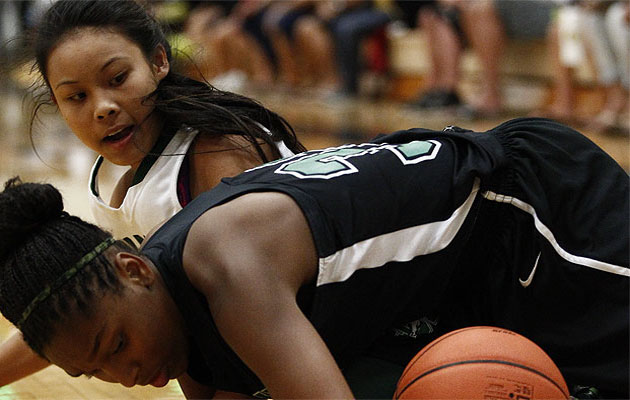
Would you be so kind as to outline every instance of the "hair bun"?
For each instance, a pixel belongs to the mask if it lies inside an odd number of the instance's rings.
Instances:
[[[4,190],[0,195],[0,260],[4,260],[9,251],[14,250],[34,232],[40,229],[43,225],[64,215],[63,208],[63,200],[59,191],[53,186],[49,184],[31,183],[22,183],[18,176],[6,181]]]

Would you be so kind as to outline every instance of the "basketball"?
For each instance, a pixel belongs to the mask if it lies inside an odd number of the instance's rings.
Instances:
[[[569,393],[564,378],[552,360],[540,347],[530,340],[512,331],[494,327],[479,326],[465,328],[447,333],[425,346],[408,364],[398,382],[394,398],[401,399],[494,399],[519,400],[540,399],[568,399]]]

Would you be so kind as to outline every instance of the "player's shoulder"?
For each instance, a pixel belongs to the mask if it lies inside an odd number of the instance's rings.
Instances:
[[[301,229],[306,222],[299,207],[288,195],[278,192],[251,192],[205,211],[192,225],[187,236],[182,257],[184,268],[191,281],[201,291],[211,293],[216,282],[224,282],[232,277],[260,273],[255,267],[267,268],[270,254],[280,254],[287,243],[287,237],[293,240],[291,232]]]

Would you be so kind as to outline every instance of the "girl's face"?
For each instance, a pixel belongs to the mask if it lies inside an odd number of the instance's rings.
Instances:
[[[185,324],[175,304],[162,283],[147,285],[146,280],[138,279],[136,275],[122,277],[123,291],[117,294],[106,292],[101,296],[96,296],[89,317],[79,313],[70,315],[67,320],[61,321],[49,345],[44,349],[44,353],[49,360],[63,369],[72,376],[86,375],[110,382],[119,383],[127,387],[138,385],[151,385],[160,387],[185,372],[188,362],[188,344]]]
[[[150,102],[143,104],[145,97],[155,90],[159,82],[168,74],[169,66],[164,49],[159,45],[151,60],[147,60],[140,48],[125,36],[116,32],[92,28],[83,28],[62,39],[51,51],[47,61],[48,81],[55,101],[63,117],[74,134],[88,147],[116,165],[129,165],[135,169],[155,143],[161,131],[162,122]]]

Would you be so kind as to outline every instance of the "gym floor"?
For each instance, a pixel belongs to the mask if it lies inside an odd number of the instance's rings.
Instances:
[[[456,125],[475,130],[486,130],[506,120],[520,115],[514,112],[488,119],[474,120],[443,112],[423,112],[411,109],[395,102],[339,99],[321,99],[286,93],[245,93],[260,100],[263,104],[282,115],[293,125],[300,139],[310,149],[368,140],[376,134],[414,127],[441,129],[447,125]],[[0,116],[0,181],[4,182],[8,178],[19,174],[24,181],[44,181],[56,185],[63,193],[67,211],[91,221],[91,217],[85,207],[87,199],[87,177],[95,155],[81,145],[56,114],[43,114],[42,121],[33,138],[37,153],[32,149],[28,133],[28,117],[22,107],[22,92],[16,89],[0,88],[0,109],[5,111]],[[43,371],[10,385],[0,388],[0,399],[72,399],[77,398],[120,399],[181,399],[183,396],[175,380],[164,388],[143,387],[127,388],[120,385],[102,382],[95,379],[72,378],[56,367],[49,367]],[[626,171],[630,170],[630,141],[627,136],[598,134],[594,132],[583,132],[618,161]],[[0,341],[6,340],[15,329],[5,320],[0,317]],[[111,188],[112,183],[122,170],[111,168],[102,186]],[[104,198],[108,196],[106,188]]]

